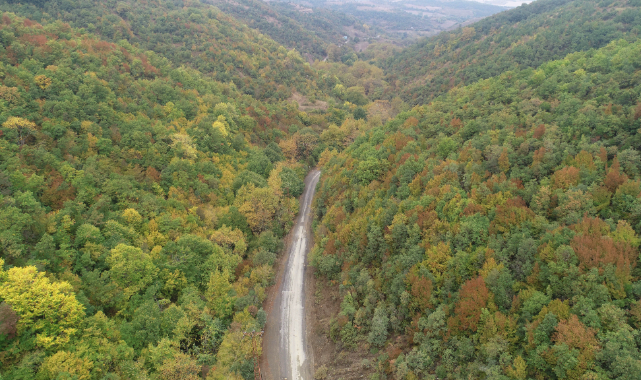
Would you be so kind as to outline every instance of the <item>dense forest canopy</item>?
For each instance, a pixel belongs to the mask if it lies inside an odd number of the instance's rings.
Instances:
[[[540,0],[423,41],[403,51],[387,43],[371,43],[363,53],[342,40],[342,30],[373,34],[376,30],[336,11],[299,12],[294,4],[181,0],[15,0],[0,3],[0,379],[252,379],[261,339],[247,334],[264,327],[266,290],[274,283],[276,261],[298,210],[304,175],[315,165],[323,170],[315,204],[315,245],[309,258],[318,279],[336,290],[336,312],[325,326],[340,352],[335,363],[360,350],[370,358],[358,365],[370,379],[517,379],[636,380],[641,372],[641,149],[641,43],[638,38],[641,3],[636,0]],[[333,378],[326,368],[317,377]]]
[[[52,0],[40,3],[36,1],[14,4],[10,3],[0,5],[0,10],[7,10],[38,22],[47,22],[53,19],[68,23],[75,28],[82,28],[84,32],[97,35],[103,40],[116,43],[124,40],[144,51],[151,51],[176,66],[183,65],[197,70],[206,75],[211,75],[218,81],[227,83],[231,82],[243,92],[261,100],[285,100],[294,91],[313,94],[316,90],[313,81],[314,74],[296,51],[288,51],[277,43],[233,19],[216,8],[195,0],[153,0],[141,1],[127,0],[123,1],[107,0],[101,1],[79,0]]]
[[[262,329],[267,317],[262,307],[267,287],[274,282],[274,264],[297,211],[305,173],[338,134],[343,148],[365,127],[368,113],[362,106],[383,93],[382,70],[350,56],[352,68],[338,60],[319,71],[306,63],[297,50],[286,48],[205,3],[175,1],[78,1],[12,2],[0,4],[0,139],[0,371],[2,379],[120,379],[139,378],[162,379],[252,379],[260,338],[248,339],[245,333]],[[402,102],[381,102],[372,115],[374,121],[393,116],[402,108]]]
[[[252,343],[242,333],[261,329],[266,317],[261,305],[274,274],[272,267],[297,210],[307,164],[319,136],[310,126],[326,125],[322,115],[300,112],[295,103],[282,100],[297,90],[313,95],[315,73],[294,50],[289,51],[215,10],[150,8],[136,17],[156,17],[168,11],[167,22],[114,22],[98,11],[110,3],[81,3],[88,6],[64,8],[65,3],[47,2],[42,9],[32,4],[2,5],[24,14],[33,12],[43,23],[11,13],[2,13],[0,25],[0,256],[0,371],[3,379],[106,378],[193,378],[203,373],[214,379],[253,378]],[[86,28],[75,28],[46,14],[59,6],[70,11],[59,18],[72,19]],[[158,29],[169,25],[173,40]]]
[[[458,378],[527,379],[636,379],[641,371],[641,300],[641,269],[639,251],[641,228],[641,161],[639,131],[641,124],[641,42],[616,41],[598,50],[571,54],[562,60],[549,62],[535,69],[516,70],[454,90],[361,135],[344,152],[325,151],[321,158],[323,174],[316,205],[319,220],[312,260],[319,273],[338,284],[342,298],[339,314],[331,321],[330,335],[346,347],[378,349],[375,379]]]

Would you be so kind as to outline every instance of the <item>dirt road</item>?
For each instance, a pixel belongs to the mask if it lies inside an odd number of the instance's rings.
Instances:
[[[313,380],[306,335],[305,316],[305,282],[306,258],[311,245],[312,236],[311,225],[311,206],[316,186],[320,176],[320,171],[312,170],[305,179],[305,190],[301,199],[300,212],[295,224],[290,233],[288,245],[286,250],[285,267],[281,269],[284,275],[278,277],[276,286],[277,292],[269,309],[263,342],[263,379],[268,380]]]

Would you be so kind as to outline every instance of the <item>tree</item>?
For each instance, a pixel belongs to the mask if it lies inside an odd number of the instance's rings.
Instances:
[[[229,273],[226,269],[222,271],[214,271],[210,276],[205,295],[207,299],[207,302],[214,316],[223,320],[227,319],[232,315],[234,304],[234,300],[231,294],[232,288],[229,279]]]
[[[151,258],[139,248],[134,247],[123,244],[118,244],[110,253],[106,260],[110,267],[109,274],[111,279],[115,283],[122,289],[125,299],[142,290],[152,283],[158,271]]]
[[[66,378],[82,380],[87,380],[91,379],[91,372],[93,365],[91,361],[85,358],[80,358],[74,353],[66,351],[60,351],[45,359],[38,374],[38,379],[54,380],[62,378]]]
[[[489,291],[486,286],[483,278],[480,276],[474,279],[468,280],[461,287],[459,294],[459,300],[455,307],[453,315],[449,318],[448,322],[449,328],[459,331],[470,330],[476,332],[481,316],[482,309],[487,308],[491,296]]]
[[[448,243],[439,242],[436,246],[430,247],[426,252],[426,259],[424,262],[431,273],[435,276],[437,280],[441,279],[447,268],[448,263],[451,258],[451,252],[450,247]]]
[[[162,365],[159,369],[161,379],[166,380],[197,380],[201,379],[200,373],[201,371],[201,366],[191,357],[182,353],[177,353],[174,357],[165,359]]]
[[[297,198],[303,193],[304,187],[304,182],[296,172],[292,169],[288,167],[283,167],[280,173],[280,177],[282,182],[281,185],[283,192],[285,196],[291,196]]]
[[[276,196],[270,188],[257,188],[251,185],[242,187],[239,191],[235,202],[236,202],[239,211],[247,218],[247,222],[254,233],[259,233],[270,228],[273,219],[278,207],[278,200]]]
[[[23,209],[24,202],[20,202],[20,198],[30,203],[35,200],[29,198],[30,193],[28,192],[21,195],[16,194],[16,198],[0,196],[0,201],[2,205],[0,208],[0,252],[6,258],[17,258],[23,256],[27,248],[24,241],[25,233],[35,224],[34,215],[30,215],[30,213]]]
[[[19,316],[12,309],[10,305],[3,301],[0,305],[0,336],[4,335],[8,339],[12,339],[16,337],[17,331],[17,324],[19,320]]]
[[[503,172],[506,173],[510,168],[510,162],[509,160],[507,148],[503,148],[498,160],[499,169]]]
[[[371,330],[368,336],[368,341],[369,343],[379,347],[383,346],[387,338],[388,332],[389,318],[386,310],[385,309],[384,304],[380,303],[376,308],[374,312],[374,316],[372,322]]]
[[[608,171],[604,183],[605,185],[611,193],[614,193],[618,187],[627,181],[628,179],[626,175],[620,172],[620,167],[619,162],[617,157],[614,157],[613,163],[611,167]]]
[[[247,185],[252,184],[256,187],[266,187],[267,183],[266,179],[259,174],[249,170],[245,170],[238,174],[234,179],[232,185],[232,189],[236,194],[240,188]]]
[[[103,312],[99,311],[94,315],[85,319],[82,324],[81,329],[82,331],[75,345],[75,352],[80,358],[87,359],[92,363],[92,373],[94,377],[104,378],[110,376],[110,374],[119,374],[123,377],[127,376],[137,370],[133,362],[134,356],[134,349],[128,346],[122,338],[119,327],[114,319],[109,319]]]
[[[609,264],[613,265],[616,269],[618,279],[621,287],[625,284],[629,283],[631,270],[636,264],[638,257],[638,253],[633,244],[637,241],[633,233],[626,224],[621,224],[618,229],[620,238],[612,239],[618,234],[611,234],[608,225],[602,220],[595,218],[586,217],[579,223],[572,227],[577,233],[572,240],[570,245],[576,253],[580,263],[581,268],[585,270],[593,268],[598,268],[602,270]],[[625,239],[623,236],[629,236]]]
[[[367,118],[367,112],[363,108],[359,106],[354,110],[353,115],[355,120],[366,120]]]
[[[36,345],[45,349],[55,349],[66,345],[77,331],[78,325],[85,315],[84,308],[77,300],[73,292],[72,286],[67,282],[51,282],[43,273],[39,273],[34,266],[15,267],[6,272],[6,281],[0,285],[0,296],[20,318],[18,325],[18,336],[23,336],[27,339],[35,339]]]
[[[431,302],[431,296],[433,288],[433,285],[431,280],[422,276],[418,274],[418,270],[414,269],[408,274],[407,281],[409,283],[411,296],[412,295],[415,300],[416,306],[419,311],[423,311],[427,308],[432,307]]]
[[[25,141],[24,141],[27,136],[33,133],[36,129],[35,123],[23,118],[11,116],[3,123],[3,127],[13,130],[16,130],[18,135],[18,144],[22,147]]]
[[[595,354],[600,348],[596,336],[596,330],[587,327],[581,323],[576,315],[572,314],[569,319],[560,321],[556,328],[552,338],[555,343],[554,351],[557,353],[565,351],[560,346],[565,346],[571,350],[578,349],[578,356],[575,361],[570,361],[567,363],[558,363],[562,365],[566,364],[561,371],[554,371],[571,378],[579,379],[583,373],[592,368]]]
[[[571,187],[576,186],[579,182],[579,169],[571,166],[562,169],[554,173],[554,182],[555,188],[563,189],[566,190]]]

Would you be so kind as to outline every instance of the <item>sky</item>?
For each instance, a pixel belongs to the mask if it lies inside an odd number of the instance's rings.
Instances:
[[[476,2],[495,5],[512,7],[516,7],[519,6],[524,3],[529,3],[533,1],[531,0],[479,0],[470,0]]]

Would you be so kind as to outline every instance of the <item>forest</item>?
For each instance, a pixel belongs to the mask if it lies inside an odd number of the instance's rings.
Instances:
[[[359,52],[341,39],[346,27],[369,35],[379,31],[333,9],[301,14],[295,4],[185,0],[8,0],[0,4],[0,380],[62,379],[251,380],[261,351],[261,338],[252,334],[263,329],[268,318],[264,302],[275,280],[286,237],[296,218],[305,175],[315,167],[322,171],[314,206],[314,245],[308,259],[315,283],[331,289],[336,310],[322,329],[336,349],[335,357],[316,370],[317,380],[333,379],[352,353],[362,353],[357,375],[372,380],[458,379],[535,380],[637,380],[641,369],[641,81],[640,1],[636,0],[540,0],[419,41],[404,50],[382,39]]]
[[[323,174],[316,201],[317,225],[311,260],[318,273],[340,290],[340,312],[330,321],[329,334],[347,350],[367,350],[374,354],[372,379],[637,379],[641,369],[641,290],[639,252],[641,228],[641,161],[639,131],[641,124],[641,42],[630,43],[621,38],[598,50],[570,54],[562,60],[548,62],[535,69],[515,70],[453,90],[427,104],[402,113],[390,121],[358,136],[346,149],[326,150],[319,159]]]
[[[62,1],[0,3],[0,226],[0,379],[252,379],[260,337],[248,338],[247,333],[262,330],[267,316],[262,304],[275,275],[274,266],[297,211],[304,177],[336,134],[344,134],[345,144],[366,126],[368,97],[380,97],[385,85],[381,70],[364,61],[348,67],[335,51],[336,62],[313,69],[294,48],[289,50],[206,3],[182,1]],[[405,105],[398,99],[394,102],[379,101],[377,115],[393,115]],[[359,58],[347,54],[353,65]]]
[[[535,68],[548,61],[562,59],[569,53],[603,47],[613,40],[623,38],[633,42],[640,35],[641,3],[635,0],[538,0],[529,4],[488,17],[476,23],[420,41],[388,59],[381,66],[386,69],[388,83],[397,83],[389,92],[401,95],[405,101],[415,105],[425,104],[455,87],[469,84],[498,75],[505,71],[523,69],[529,67]]]
[[[253,378],[252,343],[242,333],[261,329],[266,317],[261,305],[274,274],[272,266],[282,245],[281,240],[296,214],[308,162],[301,158],[319,137],[309,126],[311,118],[286,99],[295,90],[313,94],[315,74],[293,49],[289,51],[214,10],[176,10],[188,23],[176,23],[172,41],[167,41],[162,30],[150,30],[151,22],[109,24],[109,16],[74,8],[63,17],[87,26],[78,29],[45,13],[63,3],[48,2],[41,14],[43,23],[5,12],[0,21],[0,126],[0,372],[3,379],[116,379],[120,378],[191,379],[206,375],[211,379]],[[36,4],[4,5],[19,12],[38,16]],[[159,14],[169,9],[154,8]]]

